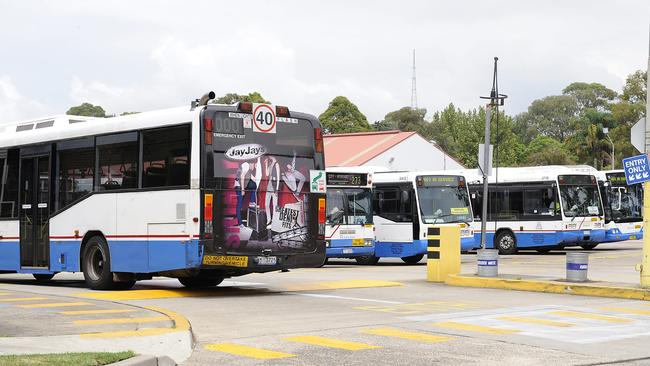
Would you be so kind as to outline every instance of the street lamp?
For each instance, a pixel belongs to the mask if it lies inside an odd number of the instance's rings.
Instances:
[[[613,171],[615,168],[615,159],[614,148],[614,144],[610,136],[609,135],[609,129],[607,128],[603,128],[603,132],[607,138],[610,143],[612,147],[611,161],[612,169]]]

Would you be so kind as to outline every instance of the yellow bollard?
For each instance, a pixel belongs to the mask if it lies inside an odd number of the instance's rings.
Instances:
[[[427,233],[428,246],[427,251],[427,281],[434,282],[444,282],[448,274],[460,274],[461,253],[460,255],[460,229],[459,225],[453,224],[439,225],[428,228]]]
[[[650,288],[650,216],[650,182],[644,182],[643,204],[643,223],[644,221],[643,230],[643,245],[641,269],[640,280],[642,288]]]

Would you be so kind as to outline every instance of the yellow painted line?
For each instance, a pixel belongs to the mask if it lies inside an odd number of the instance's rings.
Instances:
[[[550,326],[557,327],[572,327],[576,324],[570,323],[541,319],[525,317],[507,316],[501,316],[496,319],[503,320],[513,322],[533,324]]]
[[[296,357],[296,355],[292,354],[269,350],[228,343],[222,344],[208,344],[203,347],[208,350],[226,353],[234,355],[257,359],[267,360],[272,359],[278,359]]]
[[[303,343],[331,348],[344,349],[344,350],[355,351],[369,349],[382,348],[378,346],[357,342],[345,341],[317,336],[297,336],[293,337],[285,338],[285,340],[301,343]]]
[[[83,306],[93,305],[95,304],[84,302],[62,302],[60,303],[43,303],[35,304],[21,305],[17,305],[18,307],[25,308],[45,308],[62,307]]]
[[[127,313],[134,312],[137,310],[129,309],[107,309],[103,310],[89,310],[67,311],[63,311],[59,312],[59,314],[68,315],[85,315],[100,314],[104,314]]]
[[[513,329],[498,328],[485,326],[475,325],[463,323],[455,322],[438,322],[431,325],[438,327],[467,331],[484,333],[493,334],[511,334],[520,332],[519,330]]]
[[[633,308],[615,307],[600,307],[599,310],[615,312],[622,313],[640,315],[650,315],[650,310],[638,309]]]
[[[156,317],[150,317],[128,318],[113,318],[93,319],[89,319],[77,320],[73,321],[73,325],[92,325],[115,324],[140,323],[145,323],[165,321],[171,320],[165,316],[158,316]]]
[[[453,337],[443,336],[438,336],[425,333],[406,331],[394,328],[379,328],[375,329],[370,329],[364,330],[361,332],[368,334],[399,338],[429,343],[436,343],[449,341],[454,339]]]
[[[11,294],[12,293],[4,292],[0,292],[0,296],[6,296]]]
[[[650,301],[650,290],[631,287],[619,287],[594,284],[586,284],[570,283],[546,280],[537,280],[522,278],[490,278],[478,277],[474,275],[461,274],[459,275],[448,275],[445,281],[446,285],[481,288],[489,288],[513,290],[550,293],[617,298],[645,300]]]
[[[284,291],[292,292],[305,291],[331,290],[342,289],[367,288],[382,287],[388,287],[401,286],[401,283],[392,281],[370,280],[343,280],[339,281],[335,281],[311,283],[288,286]]]
[[[549,313],[549,314],[562,316],[567,317],[571,317],[582,318],[587,319],[600,320],[613,323],[626,323],[634,321],[631,319],[617,317],[598,314],[581,312],[573,311],[554,311]]]
[[[0,299],[0,302],[12,302],[29,301],[42,300],[46,300],[49,298],[43,297],[24,297],[20,298],[14,298]]]
[[[151,328],[127,331],[96,332],[90,333],[85,333],[80,336],[83,338],[115,338],[128,337],[151,336],[183,331],[188,331],[190,328],[190,324],[188,320],[178,313],[154,306],[147,306],[143,308],[161,313],[174,323],[173,328]]]

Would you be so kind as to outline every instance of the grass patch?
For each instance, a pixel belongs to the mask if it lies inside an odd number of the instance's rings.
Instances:
[[[108,352],[86,353],[72,353],[50,354],[11,355],[0,356],[0,366],[67,366],[71,365],[82,366],[96,366],[105,365],[127,359],[136,355],[131,351],[126,352],[120,352],[112,353]]]

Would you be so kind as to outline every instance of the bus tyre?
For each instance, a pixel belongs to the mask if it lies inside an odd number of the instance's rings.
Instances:
[[[322,264],[321,264],[316,268],[320,268],[324,266],[328,263],[328,259],[327,257],[323,260]]]
[[[113,275],[110,270],[110,254],[108,245],[102,237],[98,236],[94,236],[88,240],[83,253],[82,260],[82,269],[87,286],[95,290],[104,290],[113,289],[115,284],[113,280]]]
[[[584,244],[580,245],[583,249],[588,250],[590,250],[596,248],[598,245],[598,243],[590,243],[588,244]]]
[[[496,240],[496,247],[501,255],[514,254],[517,252],[516,240],[515,235],[508,231],[502,231],[497,235]]]
[[[368,255],[370,256],[363,256],[355,257],[355,261],[360,265],[373,265],[377,264],[380,258],[373,255]]]
[[[56,274],[33,274],[33,277],[38,281],[47,281],[51,280],[54,276]]]
[[[424,256],[424,254],[417,254],[419,255],[415,255],[401,258],[405,263],[410,264],[417,264]]]
[[[224,279],[223,277],[211,277],[199,274],[198,276],[190,277],[182,277],[178,278],[179,282],[184,286],[188,288],[192,288],[211,287],[219,285]]]

